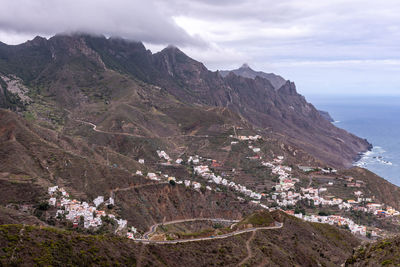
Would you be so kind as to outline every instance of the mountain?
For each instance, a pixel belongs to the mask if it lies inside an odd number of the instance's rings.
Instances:
[[[318,111],[322,117],[329,121],[330,122],[334,122],[334,120],[331,116],[327,111],[318,110]]]
[[[336,205],[321,204],[340,200],[347,205],[361,193],[365,199],[400,209],[400,188],[361,168],[348,168],[361,152],[371,147],[368,142],[334,126],[297,91],[294,82],[286,81],[277,89],[265,76],[246,77],[230,72],[226,75],[210,71],[201,63],[189,57],[175,46],[169,46],[157,53],[151,53],[142,43],[116,38],[80,34],[76,35],[57,35],[48,39],[38,37],[23,44],[12,46],[0,43],[0,225],[0,265],[111,265],[164,265],[171,266],[204,265],[338,266],[351,256],[352,249],[360,244],[360,240],[342,226],[306,222],[346,219],[349,227],[355,226],[385,234],[398,232],[394,217],[383,218],[359,211],[365,207],[365,201],[354,203],[351,209],[341,209]],[[194,237],[207,238],[178,244],[159,244],[157,240],[169,241]],[[302,220],[286,214],[283,210],[298,217],[308,216]],[[311,192],[305,197],[304,188]],[[137,239],[132,241],[124,236]]]
[[[250,68],[248,64],[244,63],[240,68],[233,70],[220,70],[219,73],[224,77],[228,76],[230,72],[242,77],[254,79],[254,78],[259,77],[267,79],[276,90],[280,89],[286,82],[286,80],[282,77],[278,75],[271,73],[267,73],[260,71],[256,71]]]
[[[60,114],[66,108],[73,112],[87,108],[91,105],[110,104],[117,109],[122,109],[121,102],[127,102],[124,98],[133,91],[137,91],[132,98],[133,106],[150,107],[156,108],[167,117],[176,116],[183,107],[198,110],[190,114],[200,114],[199,110],[229,110],[231,125],[239,125],[245,123],[250,127],[261,132],[272,131],[290,145],[298,147],[313,156],[333,166],[350,166],[359,153],[370,148],[368,142],[332,125],[323,118],[315,108],[296,92],[295,83],[287,81],[277,90],[269,80],[263,77],[247,78],[231,73],[223,77],[217,72],[211,72],[201,63],[189,57],[173,45],[153,55],[140,43],[127,41],[122,39],[83,35],[57,35],[47,40],[39,37],[18,46],[9,46],[4,44],[0,45],[0,71],[3,76],[3,90],[11,85],[5,81],[11,75],[29,88],[33,103],[19,105],[30,106],[33,112],[38,113],[34,106],[41,105],[53,109],[53,113]],[[162,126],[166,121],[147,120],[147,130],[143,129],[143,123],[136,121],[135,126],[140,131],[159,135],[198,131],[195,124],[184,129],[177,129],[177,118],[171,118],[175,125]],[[111,118],[116,114],[111,112],[95,115],[86,110],[81,115],[89,115],[97,122],[111,122],[115,125],[121,125],[123,117]],[[143,87],[151,87],[152,93]],[[135,110],[127,111],[125,106],[125,115]],[[149,116],[149,112],[143,112],[143,116]],[[6,102],[3,96],[0,102]],[[170,129],[175,129],[176,133],[172,133]],[[55,116],[53,120],[62,119]]]

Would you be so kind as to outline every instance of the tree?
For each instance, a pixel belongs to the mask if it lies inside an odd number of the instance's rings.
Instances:
[[[38,205],[38,209],[43,211],[48,210],[50,206],[48,202],[42,202]]]
[[[300,214],[300,213],[304,215],[306,214],[304,213],[306,213],[304,208],[302,207],[296,206],[295,210],[295,214]]]
[[[326,211],[319,211],[318,214],[320,216],[329,216],[329,213]]]

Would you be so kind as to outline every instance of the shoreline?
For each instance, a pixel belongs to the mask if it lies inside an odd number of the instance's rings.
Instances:
[[[352,167],[357,167],[357,163],[365,156],[367,152],[371,152],[372,151],[374,147],[372,143],[370,143],[367,139],[363,139],[368,143],[366,150],[358,152],[351,164]]]
[[[358,162],[364,157],[367,152],[371,152],[373,150],[374,146],[366,139],[364,139],[369,145],[368,144],[367,150],[358,152],[357,155],[354,160],[352,164],[353,164],[354,167],[354,164]]]

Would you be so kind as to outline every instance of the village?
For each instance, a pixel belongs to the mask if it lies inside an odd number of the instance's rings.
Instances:
[[[246,197],[251,205],[256,205],[264,209],[271,210],[280,209],[287,213],[305,221],[335,225],[348,228],[354,235],[378,237],[379,229],[369,229],[365,226],[357,224],[353,220],[335,214],[327,215],[308,214],[295,211],[294,207],[300,201],[307,201],[315,206],[334,206],[341,210],[355,210],[373,214],[377,216],[396,216],[400,213],[393,208],[373,202],[372,198],[366,197],[360,189],[363,185],[363,181],[356,181],[351,177],[343,178],[348,182],[348,186],[355,189],[353,199],[345,200],[332,196],[326,199],[323,195],[333,183],[328,181],[327,187],[314,188],[310,186],[306,187],[299,187],[295,185],[301,180],[292,176],[292,168],[283,164],[285,160],[284,156],[277,156],[271,161],[261,161],[260,148],[252,146],[252,141],[260,140],[261,136],[239,136],[230,145],[235,145],[241,142],[249,142],[249,147],[256,155],[247,158],[255,158],[260,160],[260,165],[269,168],[272,174],[277,176],[278,180],[270,193],[263,193],[252,190],[243,185],[230,180],[228,176],[223,177],[214,173],[210,167],[218,165],[214,159],[204,158],[198,155],[188,156],[186,160],[179,158],[174,161],[164,150],[157,150],[157,155],[164,165],[179,164],[186,164],[193,167],[194,174],[201,178],[204,182],[185,179],[181,180],[169,175],[163,174],[159,171],[146,173],[146,178],[153,181],[181,185],[198,191],[202,189],[219,192],[224,187],[238,194],[237,199],[244,202]],[[50,205],[57,208],[57,218],[64,218],[72,222],[75,228],[83,219],[83,227],[87,229],[100,227],[103,222],[102,218],[107,217],[115,221],[118,226],[114,233],[122,233],[131,239],[136,239],[141,237],[136,228],[132,226],[128,229],[128,222],[116,216],[98,208],[102,206],[115,205],[115,201],[111,196],[106,202],[103,196],[99,196],[93,200],[93,205],[88,203],[69,198],[69,194],[62,188],[55,186],[48,188]],[[326,174],[335,174],[336,170],[327,168],[323,169],[314,167],[298,166],[299,170],[308,173],[316,171]],[[136,175],[144,176],[141,170],[137,170]],[[145,164],[145,159],[139,159],[139,163]]]
[[[59,188],[58,186],[48,187],[48,193],[50,197],[48,201],[49,205],[57,208],[56,214],[56,218],[64,218],[72,222],[74,228],[78,227],[80,222],[83,221],[83,227],[87,229],[100,227],[103,223],[103,218],[107,217],[110,219],[115,221],[118,225],[114,233],[118,234],[127,229],[127,238],[132,238],[137,233],[137,229],[133,226],[128,229],[127,228],[127,220],[119,219],[113,214],[107,213],[103,210],[99,210],[98,207],[102,204],[106,206],[110,205],[114,205],[114,199],[110,197],[106,202],[103,196],[99,196],[93,200],[93,206],[84,201],[79,201],[75,199],[71,199],[68,192],[63,188]]]
[[[300,180],[291,176],[292,168],[283,164],[284,160],[284,156],[278,156],[271,161],[261,161],[261,165],[271,169],[272,174],[277,175],[279,180],[274,187],[274,191],[269,194],[261,193],[254,191],[244,186],[212,172],[210,168],[216,161],[212,159],[205,159],[197,155],[188,157],[187,163],[194,165],[193,169],[196,174],[204,179],[209,184],[213,184],[226,187],[251,199],[250,203],[258,205],[265,209],[282,209],[289,214],[306,221],[322,223],[346,227],[354,234],[365,236],[369,233],[373,237],[378,236],[379,229],[371,228],[368,232],[366,226],[360,225],[356,223],[352,220],[338,215],[328,215],[324,216],[320,215],[312,214],[295,213],[295,210],[289,208],[295,206],[299,201],[304,200],[311,202],[315,206],[331,206],[337,207],[341,210],[356,210],[382,217],[383,216],[395,216],[400,215],[400,213],[391,207],[378,203],[374,203],[372,198],[365,197],[363,192],[359,190],[354,191],[354,199],[344,200],[338,197],[330,196],[328,199],[321,195],[329,190],[326,186],[317,188],[309,187],[305,187],[296,188],[296,185]],[[250,159],[263,159],[259,154],[260,148],[253,146],[251,141],[257,141],[263,137],[257,135],[255,136],[240,136],[236,137],[237,140],[231,142],[231,145],[235,145],[241,142],[249,142],[249,148],[257,155],[247,157]],[[317,171],[323,174],[336,174],[337,170],[330,168],[325,168],[298,166],[299,169],[306,173],[313,171]],[[348,188],[360,189],[364,185],[363,181],[355,180],[351,177],[345,177]],[[198,182],[186,180],[183,182],[187,187],[191,185],[195,189],[199,189],[202,185]],[[171,158],[163,151],[157,151],[159,157],[171,161]],[[214,189],[207,184],[207,190],[218,190],[219,188]],[[180,158],[175,162],[180,164],[184,161]],[[328,182],[327,186],[333,185],[333,182]],[[239,195],[238,200],[244,200]],[[236,138],[231,135],[230,138]]]

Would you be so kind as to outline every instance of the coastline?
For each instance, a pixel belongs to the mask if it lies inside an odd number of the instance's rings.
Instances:
[[[365,157],[366,153],[371,152],[372,152],[373,146],[371,143],[370,145],[366,151],[361,152],[360,151],[357,155],[355,159],[352,164],[353,168],[355,166],[362,167],[358,165],[363,158]]]
[[[354,159],[352,163],[352,166],[358,166],[356,165],[366,154],[367,153],[372,151],[374,147],[373,144],[371,144],[367,139],[363,139],[368,143],[367,149],[364,151],[362,151],[358,152]]]

